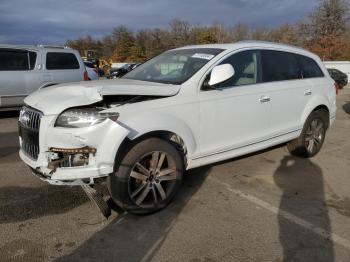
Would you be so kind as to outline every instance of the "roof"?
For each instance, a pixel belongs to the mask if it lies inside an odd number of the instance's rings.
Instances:
[[[19,49],[37,50],[68,50],[66,49],[72,50],[72,49],[66,46],[52,45],[20,45],[0,44],[0,48],[4,48]]]
[[[211,44],[197,45],[185,46],[178,49],[200,48],[217,48],[221,49],[230,50],[230,51],[242,48],[250,47],[265,48],[272,48],[288,50],[292,52],[302,53],[306,53],[309,55],[315,55],[305,49],[291,45],[279,43],[263,41],[251,40],[243,40],[245,41],[241,41],[233,43]]]

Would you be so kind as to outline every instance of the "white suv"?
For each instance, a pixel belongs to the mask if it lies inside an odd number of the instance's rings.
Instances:
[[[91,185],[107,176],[107,183],[111,197],[126,210],[136,213],[153,212],[166,206],[178,190],[185,170],[246,154],[286,142],[291,153],[304,157],[312,157],[320,150],[328,127],[333,123],[336,113],[336,94],[333,81],[317,56],[303,49],[279,44],[251,41],[245,41],[232,44],[189,46],[168,51],[146,62],[118,80],[95,81],[49,87],[36,92],[25,99],[26,106],[22,109],[19,121],[21,150],[20,157],[41,179],[55,185]]]
[[[0,45],[0,110],[6,110],[23,105],[23,99],[31,93],[39,89],[55,84],[88,80],[86,73],[84,64],[79,54],[79,52],[70,48],[61,46],[46,46],[42,45],[34,46]]]

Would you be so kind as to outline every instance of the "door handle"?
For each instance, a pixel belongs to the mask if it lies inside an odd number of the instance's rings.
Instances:
[[[270,101],[270,97],[266,96],[261,96],[259,100],[261,103],[265,103]]]
[[[304,95],[311,95],[312,93],[313,92],[309,89],[307,89],[304,91]]]

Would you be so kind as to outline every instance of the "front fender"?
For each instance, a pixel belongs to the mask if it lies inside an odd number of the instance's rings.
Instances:
[[[189,159],[194,153],[198,151],[198,143],[191,128],[189,124],[173,115],[164,113],[156,112],[146,112],[144,113],[139,113],[136,115],[123,119],[118,123],[123,126],[130,131],[127,136],[131,140],[135,139],[145,134],[155,131],[166,131],[174,133],[181,137],[184,142],[187,149]]]

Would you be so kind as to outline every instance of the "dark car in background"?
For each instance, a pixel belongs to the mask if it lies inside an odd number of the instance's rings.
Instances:
[[[126,64],[123,66],[119,68],[114,68],[110,69],[110,73],[108,78],[110,79],[114,79],[119,78],[123,76],[135,68],[139,65],[141,64],[139,63],[129,63],[131,64]]]
[[[347,74],[344,73],[337,69],[327,69],[330,75],[334,81],[338,84],[339,88],[342,88],[348,84],[348,78]]]

